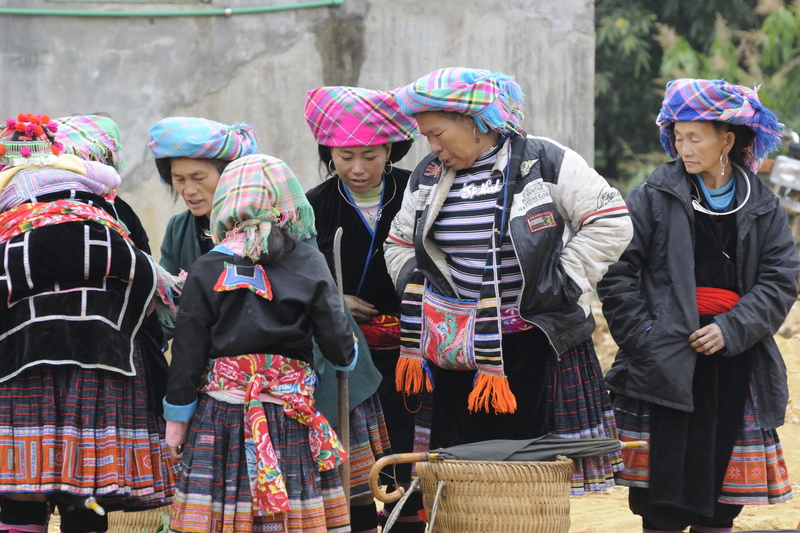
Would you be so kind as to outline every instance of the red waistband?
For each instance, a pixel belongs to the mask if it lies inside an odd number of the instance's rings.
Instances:
[[[739,300],[741,296],[736,293],[728,290],[708,287],[697,287],[696,294],[698,311],[700,315],[716,315],[730,311]]]

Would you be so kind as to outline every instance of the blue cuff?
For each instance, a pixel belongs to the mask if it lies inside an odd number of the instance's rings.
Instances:
[[[333,364],[332,365],[336,370],[349,372],[354,369],[358,360],[358,343],[354,343],[354,356],[352,361],[349,365],[344,367]]]
[[[165,397],[162,402],[164,411],[163,416],[165,420],[180,422],[187,422],[192,418],[197,406],[197,399],[190,404],[186,405],[174,405],[167,402]]]
[[[728,357],[731,355],[727,345],[726,341],[725,344],[724,348],[715,353],[714,355],[717,355],[721,357]],[[720,329],[722,332],[722,328],[716,320],[713,320],[712,323],[716,324]],[[724,338],[724,332],[723,334],[723,340]]]

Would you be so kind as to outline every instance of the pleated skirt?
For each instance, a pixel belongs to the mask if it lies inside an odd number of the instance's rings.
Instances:
[[[137,340],[134,355],[135,376],[128,377],[112,371],[82,368],[76,365],[36,365],[0,385],[0,493],[64,493],[70,496],[95,496],[108,511],[120,509],[135,510],[159,507],[169,504],[175,488],[172,465],[163,438],[165,425],[161,415],[148,408],[146,379],[141,351]]]
[[[503,360],[510,387],[517,400],[517,411],[511,414],[469,413],[466,400],[473,387],[475,372],[436,369],[434,393],[420,395],[421,405],[417,413],[415,432],[415,452],[493,439],[529,439],[552,433],[565,438],[584,439],[616,437],[616,426],[611,402],[591,338],[556,357],[544,333],[535,329],[503,336]],[[587,492],[603,491],[614,484],[614,473],[622,468],[622,456],[619,451],[601,456],[576,460],[571,486],[571,495],[581,495]]]
[[[777,430],[760,428],[754,397],[750,394],[745,405],[743,425],[737,433],[732,452],[722,485],[718,501],[725,504],[744,505],[775,504],[791,499],[792,489]],[[650,412],[649,403],[617,395],[614,402],[620,437],[622,441],[641,440],[650,441]],[[625,469],[618,473],[617,483],[630,487],[650,488],[650,459],[647,447],[639,448],[625,448],[624,453]]]
[[[294,532],[311,533],[346,533],[350,531],[347,503],[337,469],[320,472],[310,450],[308,427],[286,416],[282,406],[271,403],[264,404],[269,433],[283,474],[291,510],[265,517],[252,516],[252,500],[245,453],[242,405],[223,402],[204,394],[199,397],[197,410],[191,420],[171,512],[170,531],[184,533]]]

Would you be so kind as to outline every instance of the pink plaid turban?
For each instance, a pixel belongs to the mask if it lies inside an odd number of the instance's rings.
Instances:
[[[318,144],[331,147],[362,146],[381,145],[409,139],[419,135],[413,122],[400,112],[391,92],[378,91],[354,87],[338,86],[316,88],[308,92],[305,107],[305,117],[310,129]]]

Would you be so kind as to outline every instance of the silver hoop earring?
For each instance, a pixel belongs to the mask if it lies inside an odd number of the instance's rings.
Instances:
[[[329,161],[327,165],[329,172],[329,177],[333,177],[337,175],[337,173],[335,167],[334,167],[332,159]]]
[[[725,153],[720,155],[719,161],[722,168],[721,176],[725,177],[725,170],[728,165],[730,161],[728,154]],[[725,157],[725,161],[723,164],[723,155]]]
[[[390,174],[394,171],[394,167],[393,163],[391,159],[388,159],[386,164],[384,170],[385,173]]]

